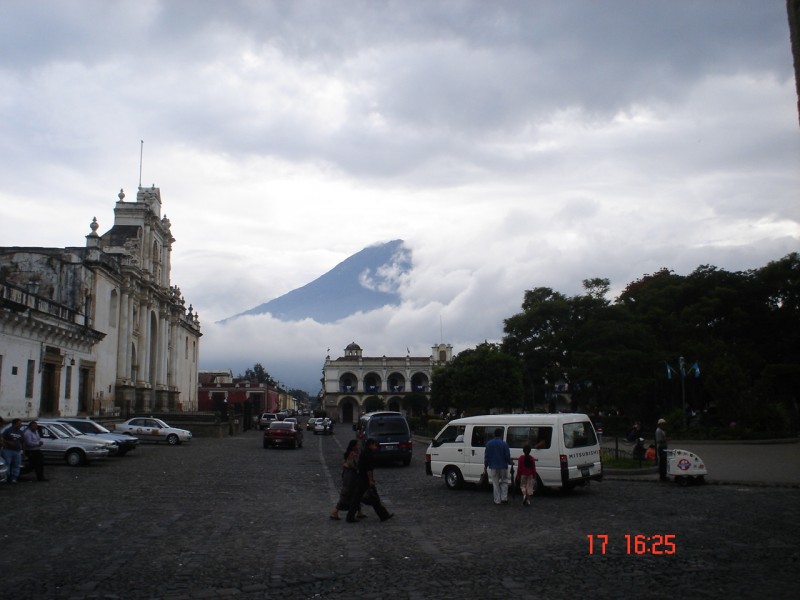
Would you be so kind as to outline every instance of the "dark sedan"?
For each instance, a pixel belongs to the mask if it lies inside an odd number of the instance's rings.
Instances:
[[[265,449],[270,447],[281,446],[286,446],[294,448],[298,448],[302,447],[303,437],[303,431],[296,422],[282,421],[274,421],[264,430],[263,445]]]

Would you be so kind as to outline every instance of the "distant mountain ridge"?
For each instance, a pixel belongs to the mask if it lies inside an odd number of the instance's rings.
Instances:
[[[398,290],[399,278],[410,271],[412,263],[411,254],[400,238],[392,241],[367,247],[348,258],[320,277],[303,286],[246,311],[224,319],[221,323],[246,315],[258,315],[270,313],[274,318],[284,321],[297,321],[310,318],[320,323],[331,323],[356,313],[373,311],[387,305],[398,305],[401,299]]]

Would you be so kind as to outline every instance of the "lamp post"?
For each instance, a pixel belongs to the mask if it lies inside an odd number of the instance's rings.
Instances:
[[[672,368],[668,362],[666,363],[667,369],[667,378],[671,380],[672,376],[672,373],[680,374],[681,382],[682,407],[683,417],[683,427],[685,431],[688,428],[687,419],[685,387],[686,367],[686,363],[684,358],[682,355],[678,360],[679,368],[677,372]],[[699,364],[696,360],[689,370],[694,372],[696,378],[698,378],[700,374]]]

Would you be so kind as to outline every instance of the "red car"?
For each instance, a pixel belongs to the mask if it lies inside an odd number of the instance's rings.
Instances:
[[[284,421],[272,421],[268,428],[264,430],[263,445],[265,449],[271,446],[288,446],[294,448],[298,448],[302,447],[303,437],[303,431],[296,422]]]

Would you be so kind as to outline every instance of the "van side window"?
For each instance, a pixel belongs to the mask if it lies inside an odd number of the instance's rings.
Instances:
[[[449,425],[434,439],[433,443],[434,447],[437,447],[444,443],[454,443],[459,434],[461,434],[463,439],[464,426],[459,427],[454,425]]]
[[[473,430],[471,442],[472,447],[484,447],[487,441],[493,437],[496,426],[483,426],[485,427],[475,426]]]
[[[507,442],[511,448],[522,448],[527,444],[536,449],[545,449],[550,447],[552,438],[552,427],[528,426],[514,426],[508,428],[507,438]]]
[[[598,442],[593,428],[590,422],[567,423],[563,424],[564,441],[566,448],[577,448],[596,445]]]

